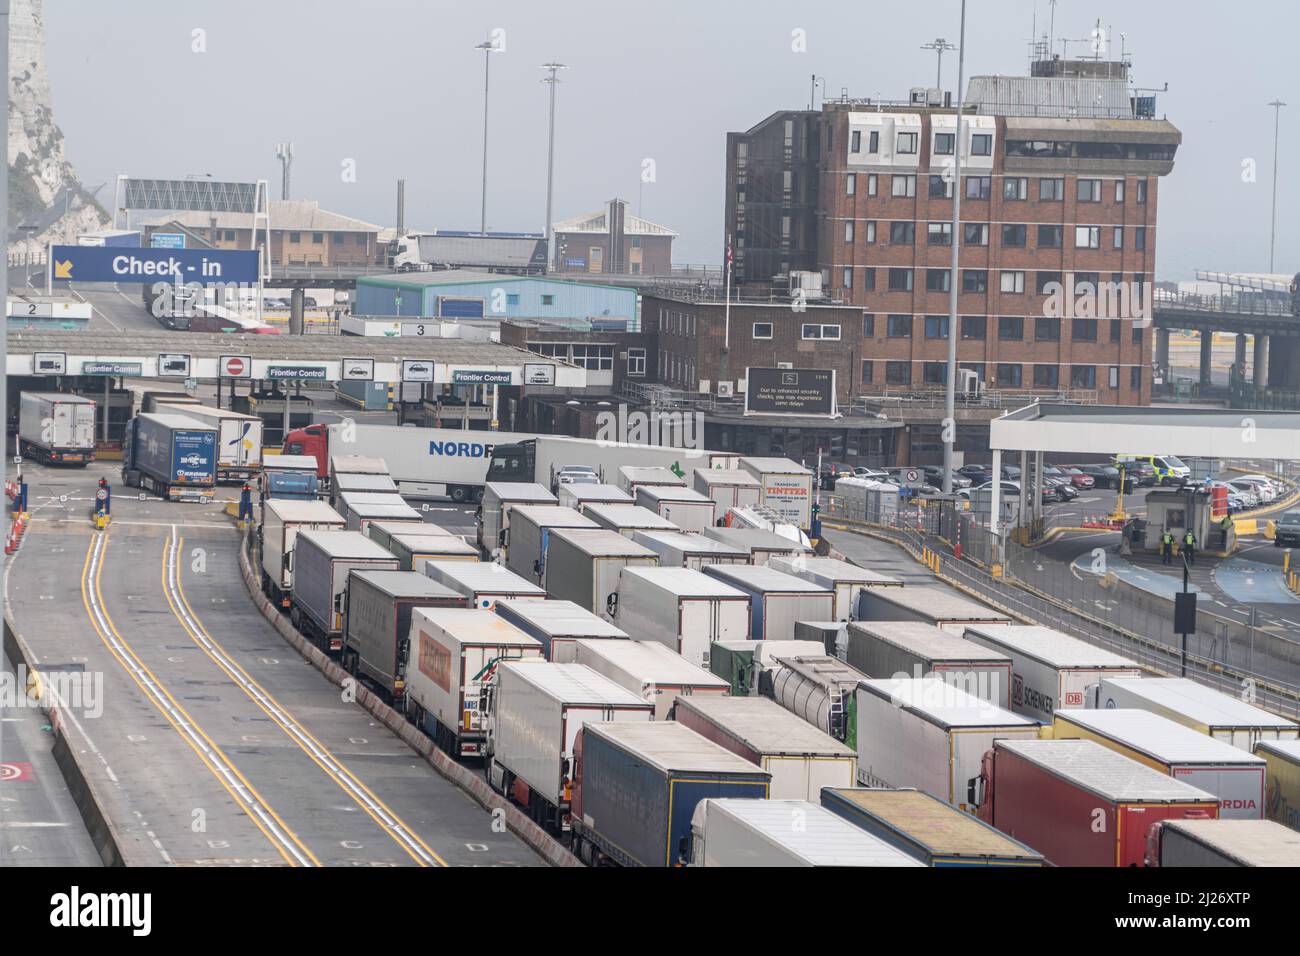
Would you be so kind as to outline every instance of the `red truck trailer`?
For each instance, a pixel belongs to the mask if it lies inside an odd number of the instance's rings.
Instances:
[[[1088,740],[997,740],[983,758],[980,776],[971,781],[967,798],[981,819],[1043,854],[1051,864],[1062,866],[1144,866],[1147,831],[1161,820],[1218,819],[1218,799],[1212,795]]]

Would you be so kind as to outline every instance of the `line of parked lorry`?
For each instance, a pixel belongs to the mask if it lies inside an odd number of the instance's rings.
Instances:
[[[372,456],[331,456],[330,501],[266,498],[260,530],[263,586],[302,630],[456,758],[481,768],[487,780],[591,865],[1174,865],[1211,858],[1230,865],[1300,864],[1300,726],[1188,680],[1145,677],[1136,663],[1051,629],[1027,626],[947,588],[912,585],[836,558],[816,556],[800,537],[727,524],[745,468],[709,470],[713,520],[696,522],[683,479],[664,467],[624,465],[615,484],[507,482],[486,483],[474,544],[427,522],[384,483],[386,464]]]

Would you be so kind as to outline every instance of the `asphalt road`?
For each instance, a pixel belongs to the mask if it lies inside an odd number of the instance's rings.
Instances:
[[[114,494],[112,527],[104,534],[93,532],[87,520],[96,477],[114,468],[106,461],[81,472],[26,467],[33,523],[11,568],[10,593],[15,624],[43,661],[77,664],[103,682],[102,714],[73,714],[87,736],[92,773],[113,818],[140,857],[160,864],[331,865],[541,865],[541,860],[510,832],[495,832],[490,815],[436,773],[397,738],[298,656],[262,618],[248,598],[237,570],[237,538],[219,506],[181,505]],[[464,521],[464,509],[435,514]]]

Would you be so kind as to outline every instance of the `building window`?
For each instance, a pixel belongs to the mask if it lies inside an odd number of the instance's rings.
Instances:
[[[1101,180],[1095,179],[1079,179],[1077,182],[1077,200],[1081,202],[1101,202],[1102,185]]]
[[[916,179],[915,175],[893,175],[891,183],[891,194],[895,197],[914,197],[916,194],[915,190],[916,186]]]
[[[928,384],[937,385],[946,384],[947,378],[947,362],[923,362],[923,383]]]
[[[953,183],[943,176],[932,175],[928,177],[928,192],[929,198],[951,198],[953,194]]]
[[[886,384],[895,385],[908,385],[911,381],[911,364],[907,361],[887,361],[886,366]]]
[[[507,296],[507,305],[518,305],[520,301],[519,293],[509,293]]]
[[[990,156],[992,153],[992,134],[984,133],[978,133],[971,136],[971,152],[972,156]]]
[[[1096,388],[1097,379],[1096,374],[1096,367],[1089,365],[1083,366],[1075,365],[1071,367],[1071,386],[1075,388],[1084,388],[1091,389]]]
[[[872,314],[863,313],[862,338],[869,339],[874,338],[874,320],[875,316]]]
[[[1148,182],[1144,179],[1136,181],[1136,190],[1135,199],[1137,203],[1142,204],[1146,203],[1147,199],[1147,191]]]
[[[927,244],[932,245],[947,246],[951,245],[951,223],[947,222],[930,222],[927,226]]]
[[[876,271],[874,267],[867,267],[862,270],[862,289],[865,291],[875,291],[876,287]],[[873,234],[870,238],[874,238]]]
[[[1131,340],[1132,344],[1139,345],[1143,344],[1143,327],[1139,325],[1133,325],[1131,332]]]
[[[1054,388],[1058,386],[1059,380],[1058,369],[1056,366],[1034,365],[1033,383],[1035,388]]]
[[[845,243],[853,243],[854,239],[854,232],[855,224],[851,219],[844,222],[844,239]]]
[[[1014,294],[1023,294],[1025,273],[1022,271],[1003,271],[1000,275],[1000,290],[1003,293]]]
[[[289,241],[296,244],[301,242],[301,234],[298,232],[289,232]]]
[[[364,246],[368,245],[368,235],[364,233],[359,233],[355,234],[355,244]]]
[[[915,224],[911,222],[892,222],[890,225],[890,243],[896,245],[910,245],[914,244],[914,238]]]
[[[851,289],[853,286],[853,271],[852,267],[844,267],[842,271],[842,287],[845,289]]]
[[[1027,199],[1028,187],[1028,179],[1025,177],[1008,177],[1003,180],[1003,198],[1007,200],[1023,200]]]
[[[963,340],[982,340],[986,339],[987,321],[985,316],[965,316],[961,318],[960,335]]]
[[[645,375],[646,363],[646,348],[629,348],[627,352],[627,358],[626,375],[631,376],[640,377]]]
[[[950,290],[950,270],[945,268],[926,269],[926,290],[930,292],[946,292]]]
[[[987,281],[988,275],[987,270],[962,270],[962,291],[968,293],[982,293],[987,292]]]
[[[963,243],[968,246],[988,246],[989,225],[985,223],[967,223],[963,225]]]
[[[773,338],[773,324],[765,322],[755,322],[752,327],[752,338],[756,340],[769,340]]]
[[[856,191],[856,174],[851,173],[846,176],[846,196],[854,196]]]
[[[1039,180],[1039,199],[1043,201],[1062,201],[1064,197],[1064,178],[1043,178]]]
[[[851,153],[856,154],[860,153],[861,141],[861,132],[855,129],[851,134]]]
[[[1038,248],[1061,248],[1062,244],[1063,227],[1059,225],[1039,225],[1037,232],[1037,244]]]
[[[863,360],[861,363],[861,369],[860,384],[870,384],[873,380],[873,374],[874,362],[870,360]]]
[[[1049,294],[1049,286],[1055,284],[1059,286],[1061,283],[1061,273],[1040,271],[1036,275],[1036,292],[1040,294]]]
[[[866,222],[866,230],[865,241],[868,243],[874,243],[876,240],[876,220]]]
[[[841,326],[837,324],[802,324],[801,339],[808,340],[826,340],[839,341],[841,337]]]
[[[1027,227],[1023,224],[1003,224],[1002,229],[1002,246],[1009,248],[1024,248],[1027,240]]]
[[[1122,226],[1113,227],[1113,248],[1118,250],[1123,248],[1123,238],[1124,230]]]
[[[1119,368],[1116,366],[1112,366],[1108,368],[1108,387],[1112,389],[1118,389],[1119,385]]]
[[[948,316],[926,316],[924,320],[925,339],[941,339],[945,340],[948,338],[949,320]]]
[[[1076,272],[1074,275],[1074,292],[1076,295],[1091,294],[1095,295],[1099,292],[1100,278],[1099,273],[1091,272]]]
[[[1146,250],[1146,226],[1139,226],[1134,229],[1135,234],[1134,249],[1140,251]]]
[[[1135,365],[1130,368],[1130,387],[1133,391],[1140,392],[1142,384],[1142,367]]]
[[[896,143],[896,153],[902,155],[909,155],[916,154],[917,148],[918,134],[914,132],[905,132],[897,134]]]
[[[890,268],[888,271],[888,289],[891,291],[907,291],[909,292],[913,290],[913,273],[911,269],[901,268]]]
[[[1021,364],[998,364],[996,368],[997,384],[1006,387],[1020,387],[1023,382],[1022,376],[1023,368]]]
[[[934,136],[934,142],[933,155],[953,155],[955,144],[955,134],[951,133],[936,133]]]
[[[879,131],[873,130],[869,132],[868,143],[868,154],[875,154],[879,152]]]
[[[1074,318],[1071,325],[1071,337],[1073,341],[1096,342],[1098,337],[1098,324],[1096,319],[1080,318]]]
[[[1121,204],[1125,202],[1125,180],[1116,180],[1114,186],[1114,202]]]
[[[1060,319],[1056,317],[1036,317],[1035,322],[1035,341],[1060,341]]]
[[[1076,226],[1076,248],[1100,249],[1100,227],[1096,226]]]
[[[224,230],[224,239],[228,241],[234,241],[236,238],[236,230]]]
[[[999,340],[1009,341],[1016,340],[1022,341],[1024,337],[1024,317],[1004,316],[998,318],[998,336]]]
[[[593,345],[573,344],[572,349],[572,357],[571,361],[575,364],[588,370],[599,371],[613,370],[614,346],[610,345]]]
[[[324,234],[321,232],[312,232],[312,244],[323,244],[324,240]]]
[[[550,306],[554,305],[554,295],[548,294],[543,294],[541,297],[541,304],[544,306]]]
[[[966,177],[965,197],[969,199],[984,200],[990,199],[991,187],[991,177],[983,176],[985,177]]]
[[[1112,319],[1109,323],[1110,333],[1109,339],[1112,344],[1116,344],[1120,342],[1122,334],[1121,322],[1116,319]]]
[[[889,315],[887,321],[887,336],[890,338],[910,338],[912,334],[913,317],[909,315]]]
[[[877,194],[877,184],[878,180],[876,174],[868,174],[867,179],[867,193],[868,197],[875,197]]]

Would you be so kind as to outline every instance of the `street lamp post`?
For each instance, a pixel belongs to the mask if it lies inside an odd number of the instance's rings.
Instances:
[[[1288,104],[1278,99],[1267,104],[1275,109],[1275,130],[1273,160],[1272,193],[1270,251],[1269,270],[1271,274],[1274,270],[1274,262],[1276,227],[1277,190],[1278,174],[1278,145],[1280,118],[1280,109]]]
[[[490,39],[474,47],[484,52],[484,62],[485,66],[483,140],[481,208],[481,234],[486,234],[487,167],[488,157],[489,82],[490,78],[490,55],[498,49]]]
[[[557,62],[550,62],[541,66],[550,73],[541,81],[549,85],[549,121],[548,144],[547,187],[545,233],[549,266],[554,272],[555,264],[551,254],[551,246],[553,238],[552,202],[553,190],[554,139],[556,86],[559,82],[557,75],[558,71],[567,68],[564,64]]]
[[[942,490],[946,494],[952,494],[956,423],[955,416],[955,396],[957,359],[959,270],[960,216],[963,186],[961,176],[964,140],[962,126],[966,8],[966,0],[962,0],[959,46],[959,69],[956,97],[957,103],[954,154],[954,176],[949,303],[949,324],[948,329],[945,402],[945,419],[943,423],[944,455],[944,469]],[[993,480],[998,481],[1000,476],[994,475]]]

